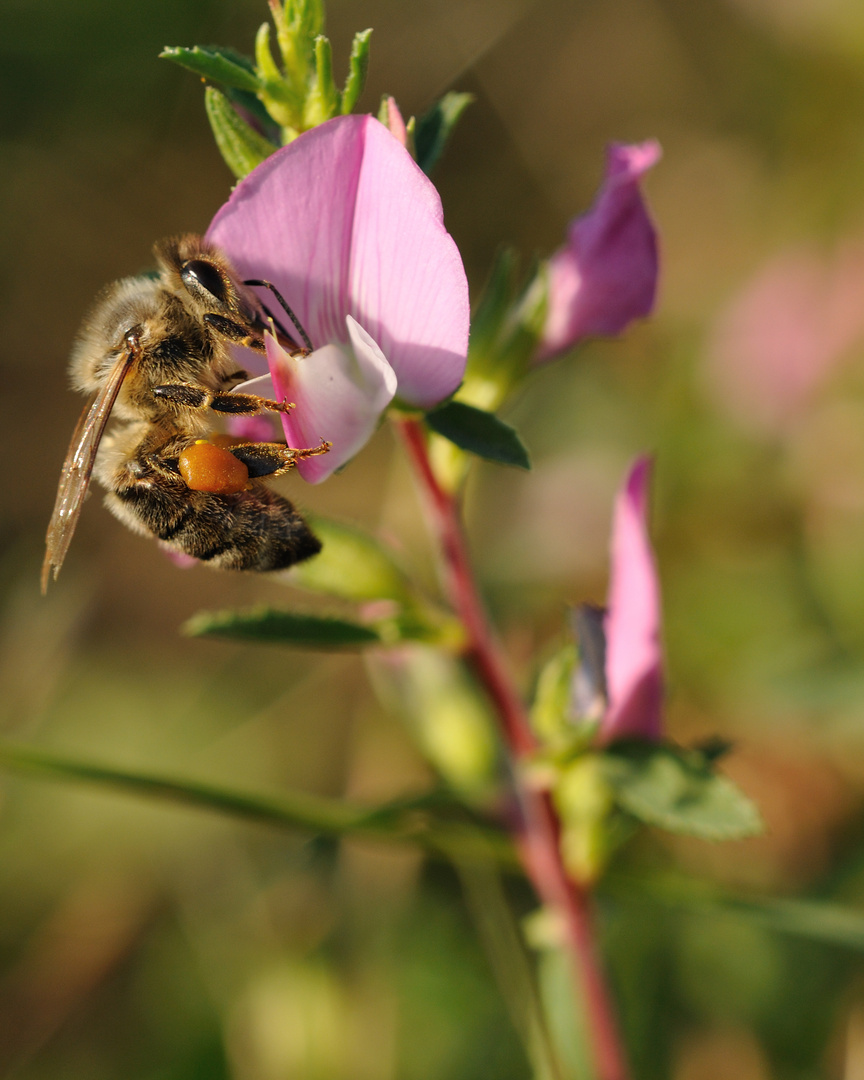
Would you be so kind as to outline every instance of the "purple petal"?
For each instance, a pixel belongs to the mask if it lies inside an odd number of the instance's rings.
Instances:
[[[345,318],[351,314],[381,348],[398,377],[398,396],[412,405],[428,408],[452,393],[462,379],[467,351],[469,312],[467,281],[457,247],[444,227],[439,194],[397,140],[376,120],[368,116],[345,116],[316,127],[272,155],[239,184],[215,218],[206,236],[225,250],[242,276],[271,280],[291,306],[317,347],[348,341]]]
[[[635,145],[613,144],[608,148],[606,177],[593,207],[570,224],[567,244],[551,257],[548,266],[549,286],[547,320],[538,354],[540,360],[550,359],[588,336],[611,336],[620,333],[633,319],[649,314],[654,305],[658,272],[657,234],[646,208],[639,186],[640,177],[660,159],[660,144],[651,141]]]
[[[274,418],[273,414],[252,416],[227,416],[226,421],[226,428],[229,434],[236,438],[251,442],[271,442],[276,441],[278,437],[274,423]],[[260,390],[251,390],[243,392],[258,393],[262,396],[275,400],[275,395],[265,393],[261,394]]]
[[[601,724],[600,737],[605,742],[626,737],[654,740],[661,736],[662,660],[660,641],[660,595],[656,569],[647,529],[647,493],[651,467],[651,459],[644,457],[636,461],[616,502],[612,536],[610,592],[606,620],[606,674],[609,706]]]
[[[298,462],[297,469],[307,482],[318,483],[354,456],[374,432],[381,414],[392,399],[396,390],[396,376],[383,354],[371,337],[349,315],[347,330],[349,345],[329,344],[305,357],[292,357],[268,334],[266,338],[267,355],[277,400],[286,399],[295,404],[295,408],[281,416],[288,444],[297,448],[315,447],[323,438],[332,443],[329,453]]]

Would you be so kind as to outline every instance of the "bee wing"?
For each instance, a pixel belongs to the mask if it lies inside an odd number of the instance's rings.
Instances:
[[[139,351],[130,344],[112,368],[104,384],[82,413],[74,431],[63,467],[54,507],[46,536],[46,552],[42,568],[41,583],[42,594],[46,593],[51,571],[55,581],[67,552],[79,518],[84,497],[87,491],[97,451],[112,409],[124,379]]]

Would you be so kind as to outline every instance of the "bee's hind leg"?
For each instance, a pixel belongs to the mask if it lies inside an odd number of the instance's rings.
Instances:
[[[318,446],[310,448],[292,448],[280,443],[243,443],[226,447],[227,450],[247,466],[250,478],[277,476],[291,469],[300,460],[328,452],[333,444],[323,439]]]

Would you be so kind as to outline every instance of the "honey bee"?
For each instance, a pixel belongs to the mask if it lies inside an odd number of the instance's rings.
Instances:
[[[264,330],[273,329],[280,343],[295,355],[305,355],[313,346],[277,291],[268,282],[242,282],[221,250],[196,235],[188,235],[155,244],[158,275],[122,279],[104,290],[82,326],[69,363],[74,388],[93,395],[76,426],[63,467],[53,514],[48,528],[41,583],[45,593],[51,573],[56,579],[72,538],[92,474],[107,491],[107,507],[135,532],[156,538],[168,548],[223,569],[266,571],[288,567],[319,552],[321,544],[292,504],[259,481],[289,471],[300,459],[328,452],[331,444],[322,440],[317,447],[297,449],[275,442],[242,442],[223,448],[205,439],[213,414],[240,416],[287,411],[292,405],[232,390],[249,377],[233,360],[229,345],[240,345],[264,353]],[[250,291],[249,285],[267,285],[286,309],[306,347],[301,347]],[[198,451],[208,459],[202,467]]]

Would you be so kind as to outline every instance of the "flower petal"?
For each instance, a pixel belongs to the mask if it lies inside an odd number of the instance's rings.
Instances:
[[[383,354],[371,337],[349,316],[347,320],[348,345],[329,344],[307,356],[292,357],[268,334],[266,338],[267,355],[277,399],[288,399],[296,408],[281,416],[288,444],[298,448],[314,447],[324,438],[333,444],[327,454],[298,462],[298,472],[310,483],[320,482],[353,457],[372,435],[382,413],[394,396],[396,389],[396,376]]]
[[[547,319],[537,358],[546,361],[587,337],[617,335],[634,319],[649,314],[654,305],[658,272],[657,237],[639,188],[640,177],[660,159],[660,144],[650,141],[634,145],[612,144],[607,151],[607,174],[593,207],[571,223],[567,243],[550,258],[548,266],[549,284]]]
[[[398,377],[400,398],[425,409],[447,397],[461,382],[467,350],[469,314],[467,281],[457,247],[444,227],[439,194],[397,140],[378,121],[368,116],[345,116],[316,127],[270,157],[238,184],[227,204],[217,214],[206,236],[224,249],[243,277],[267,278],[280,290],[317,346],[347,342],[345,315],[353,316],[380,346]]]
[[[651,459],[644,457],[636,461],[616,502],[612,538],[610,588],[606,625],[606,673],[609,707],[601,724],[600,737],[604,742],[625,737],[653,740],[661,736],[662,660],[660,641],[660,598],[656,568],[647,530],[647,493],[651,467]]]

